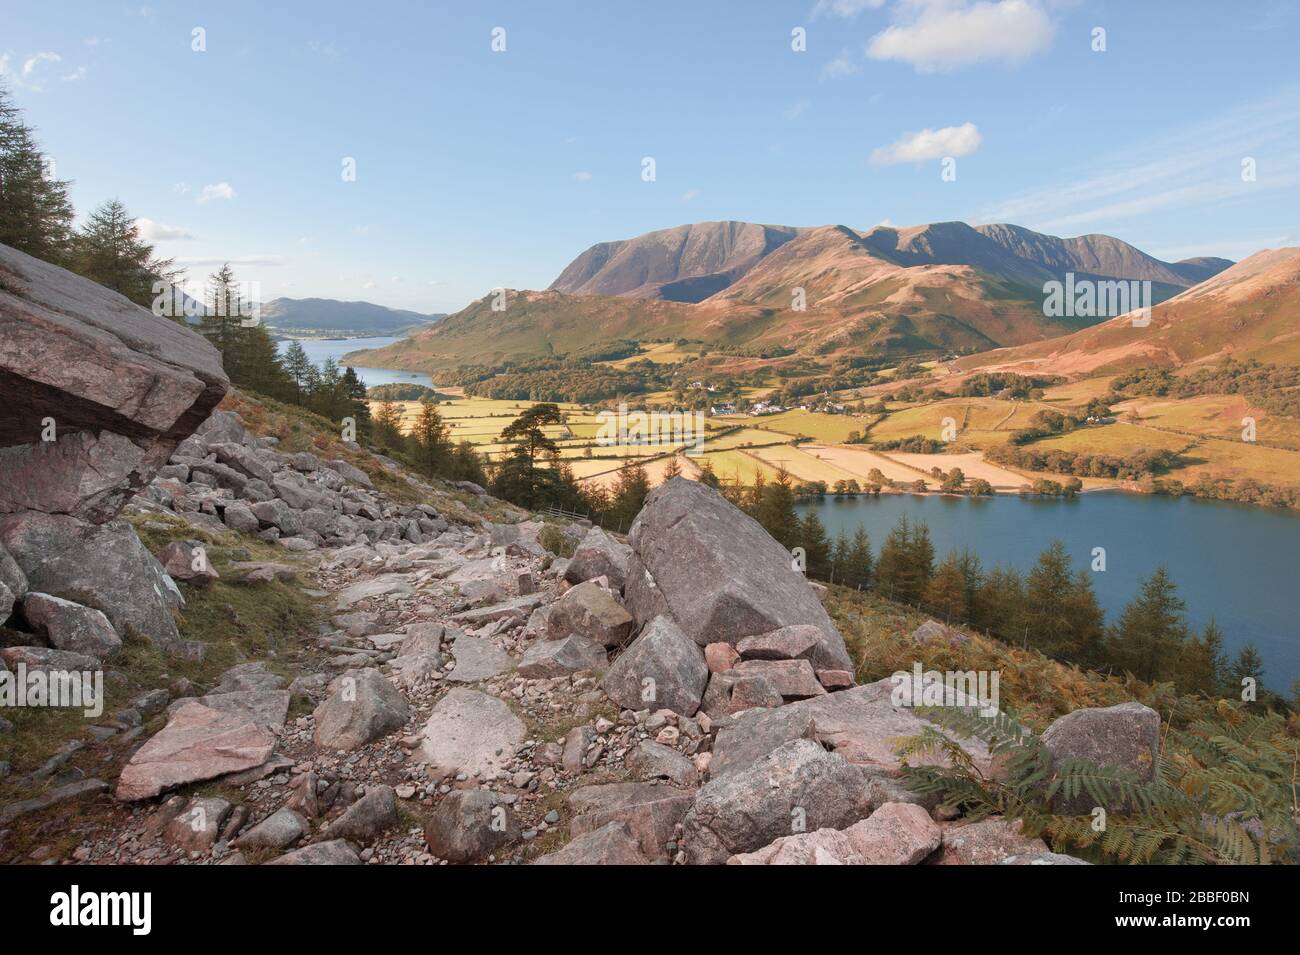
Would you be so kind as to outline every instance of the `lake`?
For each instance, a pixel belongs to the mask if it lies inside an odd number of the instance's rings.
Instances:
[[[364,338],[312,340],[314,339],[298,339],[309,359],[320,368],[329,357],[340,363],[344,354],[362,349],[383,347],[399,340],[395,337],[372,337]],[[432,377],[423,373],[352,366],[366,387],[394,383],[414,383],[432,387]],[[290,340],[283,340],[277,343],[282,355]]]
[[[830,535],[864,526],[876,552],[901,515],[928,524],[938,560],[951,551],[967,548],[979,556],[986,569],[998,563],[1027,572],[1054,538],[1063,541],[1077,570],[1091,567],[1093,547],[1106,548],[1106,571],[1090,573],[1099,601],[1112,624],[1157,564],[1165,565],[1186,605],[1186,620],[1198,631],[1213,616],[1224,633],[1225,650],[1231,658],[1243,644],[1253,641],[1265,662],[1264,685],[1287,696],[1300,671],[1300,513],[1220,502],[1096,491],[1072,500],[1023,498],[1008,495],[986,498],[904,495],[833,499],[798,506],[816,508]]]

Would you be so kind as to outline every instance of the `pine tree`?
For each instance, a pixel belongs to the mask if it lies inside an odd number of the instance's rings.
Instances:
[[[113,199],[104,203],[92,213],[76,234],[73,244],[73,268],[80,274],[124,296],[143,307],[149,308],[161,292],[155,288],[155,283],[163,283],[168,293],[178,273],[171,261],[157,259],[153,246],[141,239],[134,219],[119,200]]]
[[[46,261],[61,265],[68,265],[72,256],[72,224],[74,212],[68,193],[69,183],[53,178],[31,128],[26,125],[5,88],[0,85],[0,242]]]
[[[309,357],[300,342],[293,340],[286,348],[282,358],[283,366],[294,387],[295,402],[300,405],[305,403],[307,395],[306,391],[309,380],[309,371],[312,367]]]
[[[798,523],[796,533],[796,545],[804,549],[806,557],[805,569],[808,576],[820,579],[828,579],[831,563],[831,546],[823,526],[814,509],[809,508]]]
[[[881,550],[876,566],[876,576],[879,588],[885,595],[893,599],[915,601],[921,595],[910,592],[909,579],[909,564],[912,545],[912,528],[907,516],[903,515],[887,536]]]
[[[609,517],[614,529],[624,531],[628,530],[642,507],[650,489],[649,481],[644,467],[637,465],[623,468],[618,473],[611,499]]]
[[[350,405],[349,414],[354,420],[358,441],[368,441],[371,436],[371,418],[366,387],[350,365],[343,374],[342,387]]]
[[[1075,662],[1085,663],[1094,662],[1102,653],[1104,615],[1095,598],[1090,579],[1084,574],[1076,575],[1071,571],[1069,557],[1063,543],[1057,539],[1041,554],[1035,566],[1026,577],[1024,608],[1019,624],[1027,629],[1029,645],[1045,653],[1064,657]]]
[[[831,581],[843,585],[849,584],[850,562],[850,545],[846,530],[841,529],[836,537],[832,552],[831,563]]]
[[[1176,595],[1176,588],[1162,565],[1142,585],[1139,595],[1124,609],[1118,624],[1112,631],[1109,643],[1110,658],[1139,679],[1148,682],[1171,679],[1188,634],[1182,615],[1185,603]]]
[[[950,553],[940,564],[926,586],[923,600],[926,611],[936,615],[946,622],[955,623],[966,619],[968,612],[966,580],[960,556]]]
[[[682,469],[676,454],[673,454],[668,460],[662,473],[662,480],[666,482],[682,474]]]
[[[1175,682],[1179,690],[1186,693],[1204,693],[1208,695],[1217,695],[1223,692],[1227,681],[1227,662],[1223,652],[1223,635],[1212,618],[1207,624],[1200,638],[1190,637],[1177,662],[1175,673]]]
[[[867,587],[871,583],[873,564],[873,559],[869,537],[864,527],[860,525],[855,529],[849,554],[849,567],[847,585],[855,587]]]
[[[761,497],[753,505],[749,512],[770,535],[788,550],[797,545],[800,523],[794,507],[795,499],[789,476],[781,472],[775,481],[759,483]]]
[[[426,401],[421,403],[421,409],[409,437],[411,456],[424,474],[431,476],[442,473],[449,464],[450,450],[447,427],[433,402]]]
[[[998,636],[1010,643],[1019,644],[1024,640],[1024,626],[1023,622],[1025,603],[1023,582],[1021,576],[1015,569],[996,566],[985,575],[972,607],[971,616],[972,622],[981,629]]]
[[[1227,692],[1239,698],[1247,684],[1247,680],[1254,679],[1257,690],[1263,686],[1264,667],[1261,655],[1253,643],[1247,643],[1241,649],[1228,669]]]
[[[208,277],[205,298],[205,311],[200,321],[199,330],[221,354],[227,375],[235,381],[241,373],[236,346],[236,340],[240,319],[237,308],[232,312],[231,304],[238,302],[240,297],[237,283],[232,267],[227,263]]]

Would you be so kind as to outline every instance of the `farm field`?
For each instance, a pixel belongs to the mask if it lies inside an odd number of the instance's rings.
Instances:
[[[751,428],[810,438],[820,441],[833,443],[847,441],[851,433],[863,431],[869,421],[853,415],[827,414],[796,409],[776,414],[758,417],[729,418],[725,419],[734,423],[742,420],[750,423]]]
[[[949,417],[957,423],[959,444],[979,448],[1006,442],[1012,431],[1029,426],[1029,421],[1039,408],[1029,403],[989,398],[960,398],[911,407],[892,412],[868,431],[871,442],[884,442],[918,435],[941,441],[944,419]]]
[[[730,449],[745,446],[760,446],[781,443],[788,443],[790,436],[754,428],[742,428],[738,431],[706,439],[706,450],[712,451]],[[714,419],[720,422],[724,419]]]
[[[823,461],[845,470],[861,483],[868,480],[872,469],[878,469],[888,480],[908,482],[923,479],[933,482],[927,473],[923,473],[896,460],[891,456],[872,451],[864,447],[855,445],[824,446],[816,445],[805,445],[804,450],[816,454]]]
[[[723,481],[738,481],[743,484],[753,484],[757,476],[761,471],[765,480],[776,479],[777,469],[741,450],[728,450],[708,453],[693,458],[696,464],[702,465],[706,462],[711,466],[716,476]]]
[[[1183,455],[1193,462],[1187,466],[1170,472],[1169,476],[1190,484],[1203,474],[1213,477],[1237,479],[1248,478],[1266,484],[1293,487],[1300,486],[1300,452],[1265,447],[1236,440],[1205,439]]]
[[[624,368],[637,361],[647,360],[655,364],[675,364],[692,360],[697,357],[697,352],[689,350],[672,342],[644,343],[641,350],[638,354],[624,358],[597,363],[616,368]]]
[[[1043,401],[1070,406],[1084,406],[1092,399],[1104,397],[1109,392],[1110,384],[1116,377],[1112,375],[1079,380],[1049,387],[1044,390]]]
[[[1184,399],[1147,397],[1131,399],[1113,406],[1118,415],[1136,414],[1142,425],[1154,428],[1237,441],[1241,440],[1244,418],[1248,416],[1255,418],[1257,441],[1300,451],[1300,421],[1273,415],[1252,406],[1242,395],[1209,395]]]
[[[1167,450],[1178,452],[1185,448],[1196,439],[1187,436],[1172,434],[1121,422],[1093,427],[1082,427],[1070,432],[1034,442],[1030,447],[1035,449],[1054,448],[1067,451],[1100,454],[1123,455],[1142,450]]]
[[[807,450],[789,445],[781,445],[774,447],[754,449],[751,453],[764,462],[778,469],[783,468],[794,478],[799,481],[821,481],[832,486],[836,481],[857,478],[853,473],[821,457],[816,449]]]

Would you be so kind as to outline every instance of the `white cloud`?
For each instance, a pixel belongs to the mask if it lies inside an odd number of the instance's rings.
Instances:
[[[790,121],[794,120],[807,111],[810,105],[808,100],[804,99],[795,103],[795,104],[783,111],[782,115],[785,120]]]
[[[917,163],[940,158],[970,155],[978,149],[982,142],[982,137],[974,123],[967,122],[959,126],[946,127],[936,130],[926,129],[913,133],[908,133],[894,143],[875,149],[871,155],[871,161],[878,165],[890,165],[902,163]]]
[[[583,170],[572,173],[572,177],[575,181],[582,182],[587,182],[592,180],[592,173],[588,171]]]
[[[984,61],[997,61],[1014,64],[1048,48],[1054,36],[1055,24],[1045,10],[1034,0],[983,0],[973,3],[962,0],[916,0],[898,6],[903,20],[873,36],[867,48],[867,55],[878,60],[896,60],[910,64],[919,72],[938,72],[956,69]]]
[[[42,91],[46,66],[61,63],[62,57],[55,52],[43,51],[31,55],[24,60],[20,68],[11,69],[9,54],[0,55],[0,75],[4,75],[15,86],[35,92]]]
[[[688,203],[699,196],[702,192],[698,189],[689,189],[681,197],[681,201],[684,203]]]
[[[822,80],[845,77],[861,72],[861,66],[854,62],[848,50],[842,50],[838,56],[824,65],[819,76]]]
[[[366,290],[372,289],[376,287],[376,284],[373,280],[363,283],[362,288]]]
[[[827,14],[844,18],[852,18],[864,11],[870,9],[878,9],[884,4],[884,0],[818,0],[813,12],[814,19],[823,14]]]
[[[197,237],[191,232],[185,228],[171,226],[146,218],[137,218],[135,224],[141,237],[147,241],[184,240],[191,240]]]
[[[236,197],[236,193],[233,188],[228,182],[223,181],[218,183],[205,185],[196,201],[200,203],[206,203],[213,200],[230,200]]]
[[[83,65],[78,67],[71,73],[63,75],[61,79],[66,82],[74,82],[85,78],[87,71],[87,67]]]

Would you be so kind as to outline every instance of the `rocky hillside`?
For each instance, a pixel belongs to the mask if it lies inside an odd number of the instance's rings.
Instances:
[[[0,720],[0,861],[179,864],[307,864],[529,862],[536,864],[1078,864],[1000,818],[971,819],[906,785],[900,741],[932,724],[898,700],[893,679],[858,684],[858,667],[816,589],[760,526],[707,486],[678,477],[652,492],[625,541],[583,524],[552,525],[488,497],[477,485],[429,485],[390,460],[330,435],[328,425],[232,394],[222,410],[203,408],[225,389],[202,342],[186,330],[157,329],[167,349],[98,325],[109,310],[123,331],[157,320],[83,280],[9,256],[0,322],[46,356],[39,366],[4,355],[6,373],[46,410],[79,427],[50,445],[10,444],[0,461],[10,494],[0,526],[0,686],[59,684],[104,689],[76,700],[18,699]],[[1150,778],[1158,742],[1158,714],[1130,703],[1065,715],[1042,736],[1055,761],[1095,755]],[[956,734],[953,751],[988,775],[998,769],[982,741]],[[120,377],[96,375],[89,340],[111,353]],[[947,765],[947,754],[912,752],[909,766]],[[941,703],[962,710],[974,701],[950,689]],[[66,368],[62,395],[45,369]],[[5,411],[6,434],[23,435]]]

